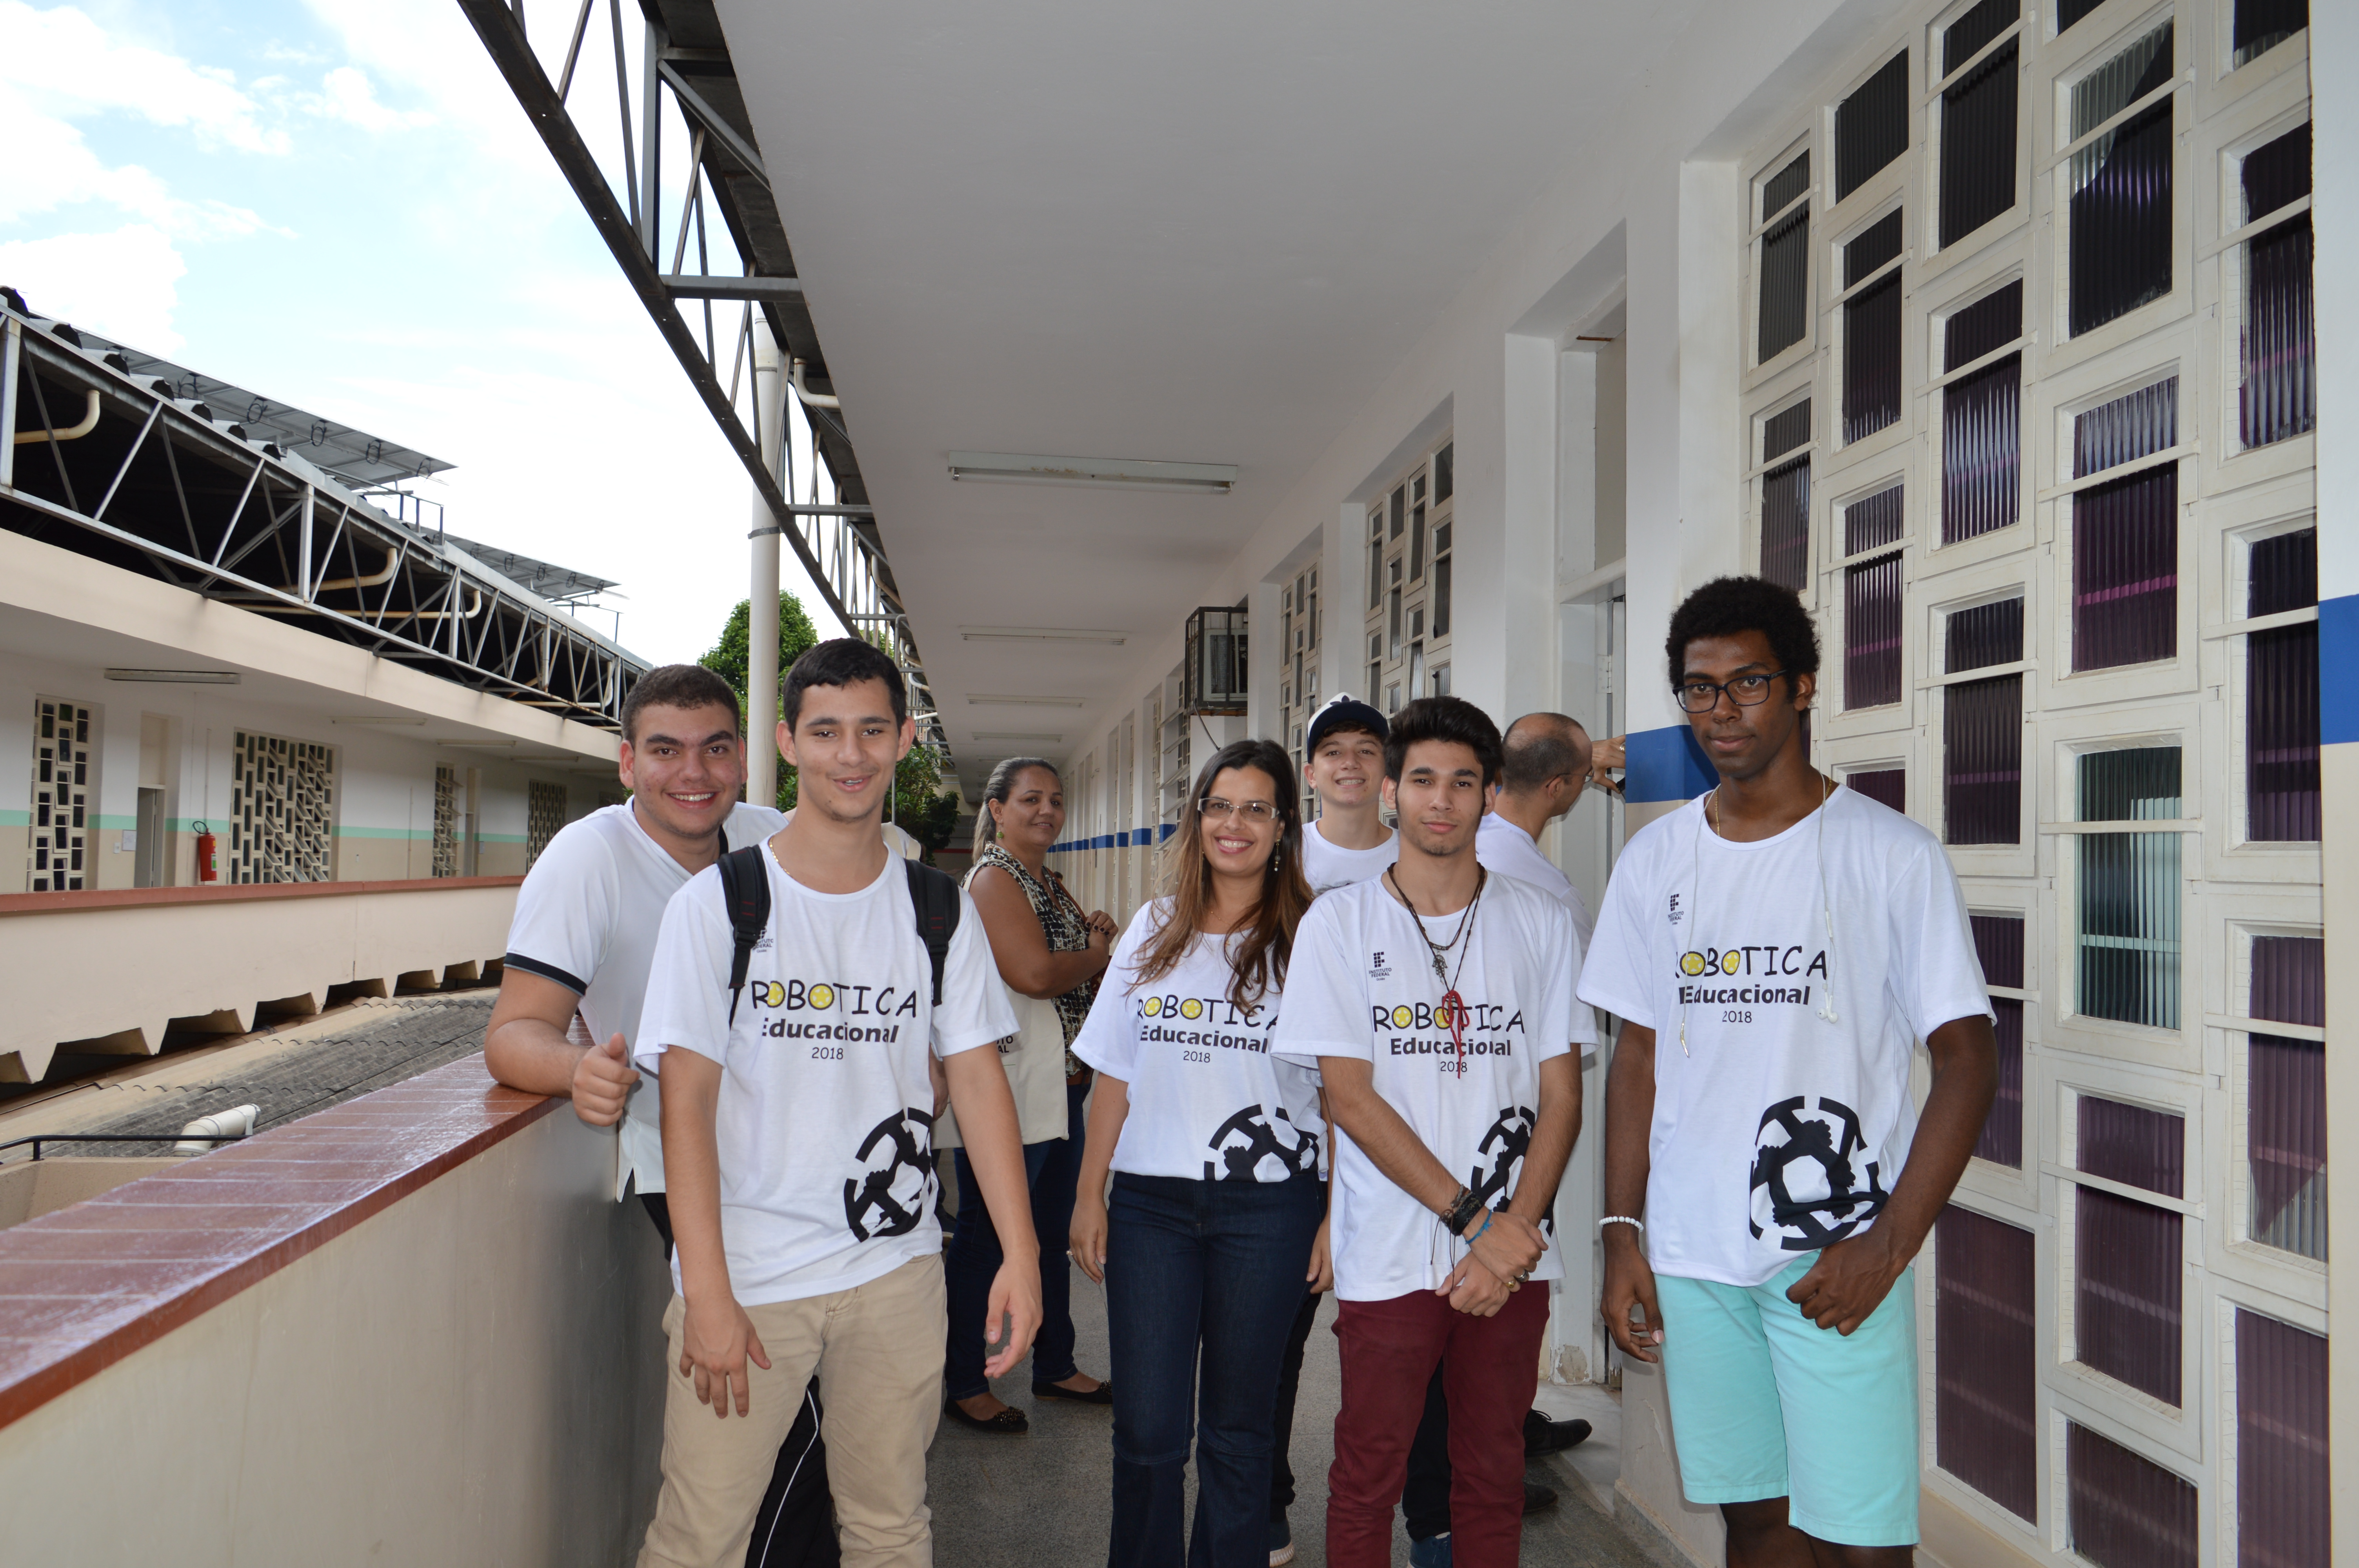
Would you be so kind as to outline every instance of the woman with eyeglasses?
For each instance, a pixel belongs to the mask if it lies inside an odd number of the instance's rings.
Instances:
[[[1106,1288],[1115,1402],[1112,1545],[1113,1568],[1262,1568],[1270,1559],[1267,1505],[1275,1396],[1288,1331],[1308,1290],[1327,1286],[1326,1190],[1320,1173],[1324,1119],[1314,1072],[1267,1053],[1295,932],[1312,897],[1300,868],[1301,826],[1291,760],[1274,741],[1247,740],[1222,749],[1201,772],[1167,855],[1166,895],[1143,907],[1124,934],[1074,1050],[1099,1073],[1071,1227],[1072,1258]],[[1191,1546],[1182,1512],[1192,1410],[1198,1483]]]

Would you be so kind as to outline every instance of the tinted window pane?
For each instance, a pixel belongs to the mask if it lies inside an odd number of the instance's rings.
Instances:
[[[1843,784],[1898,813],[1906,810],[1905,769],[1889,769],[1851,773],[1843,776]]]
[[[2236,1313],[2237,1465],[2237,1525],[2241,1563],[2269,1568],[2326,1568],[2331,1562],[2328,1413],[2329,1346],[2327,1338],[2241,1308]]]
[[[1807,458],[1772,470],[1763,477],[1760,576],[1800,592],[1806,585],[1809,560],[1808,537],[1810,467]]]
[[[1811,404],[1808,398],[1768,417],[1763,421],[1763,462],[1768,462],[1806,443],[1810,438]]]
[[[2322,1043],[2256,1033],[2248,1037],[2247,1152],[2252,1194],[2250,1233],[2256,1240],[2322,1260],[2326,1256],[2325,1125],[2325,1052]],[[2253,939],[2247,1011],[2252,1017],[2323,1027],[2323,942],[2318,937],[2257,936]]]
[[[1938,223],[1941,246],[1951,246],[2015,206],[2017,199],[2018,47],[2012,40],[1942,94]]]
[[[1909,102],[1907,51],[1897,56],[1836,108],[1835,124],[1836,198],[1840,200],[1908,149]]]
[[[1844,670],[1843,701],[1846,710],[1898,703],[1902,696],[1902,557],[1897,553],[1845,568]]]
[[[2010,675],[1982,681],[1961,683],[1947,687],[1944,694],[1944,841],[1954,846],[2016,844],[2021,839],[2022,676]]]
[[[1808,321],[1808,211],[1805,206],[1765,235],[1761,243],[1756,360],[1765,362],[1803,338]]]
[[[1942,388],[1942,543],[1952,544],[2014,524],[2020,517],[2021,355],[2014,354]]]
[[[2308,26],[2308,0],[2236,0],[2233,26],[2233,40],[2235,64],[2242,65]]]
[[[2075,1265],[2074,1334],[2077,1361],[2175,1407],[2181,1402],[2181,1286],[2183,1227],[2180,1215],[2084,1184],[2075,1187]]]
[[[2170,463],[2081,492],[2073,497],[2072,666],[2079,671],[2167,660],[2176,655],[2178,625],[2179,465]]]
[[[2023,600],[2017,597],[1956,611],[1948,616],[1945,630],[1945,673],[1955,674],[2023,659]]]
[[[1944,34],[1941,74],[1945,77],[1956,71],[2020,16],[2020,0],[1984,0],[1953,23]]]
[[[2184,1196],[2184,1119],[2178,1115],[2084,1094],[2078,1100],[2078,1170],[2174,1197]]]
[[[1897,485],[1844,506],[1844,555],[1849,556],[1897,543],[1901,536],[1905,523],[1903,486]]]
[[[2068,1424],[2067,1461],[2069,1534],[2072,1549],[2104,1568],[2198,1568],[2198,1490],[2169,1471],[2076,1423]]]
[[[2245,248],[2245,308],[2240,396],[2240,435],[2246,447],[2267,444],[2309,431],[2315,427],[2315,342],[2312,231],[2308,214],[2296,216],[2248,243]],[[2247,221],[2259,218],[2310,193],[2310,126],[2303,124],[2246,157],[2242,172]]]
[[[2171,98],[2168,96],[2072,156],[2070,180],[2069,319],[2073,335],[2084,333],[2169,292],[2172,283],[2171,192],[2174,142]],[[2072,88],[2072,135],[2084,136],[2121,109],[2169,82],[2174,64],[2172,24],[2166,23]]]
[[[1896,273],[1843,304],[1843,439],[1854,442],[1898,422],[1902,398],[1902,297],[1900,275]]]
[[[2029,1232],[1953,1206],[1945,1207],[1936,1225],[1936,1457],[1942,1469],[2027,1521],[2036,1518],[2038,1453],[2034,1238]]]

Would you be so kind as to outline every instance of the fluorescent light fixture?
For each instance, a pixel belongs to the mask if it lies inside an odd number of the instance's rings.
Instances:
[[[1040,743],[1060,743],[1064,737],[1059,733],[991,732],[978,731],[972,736],[976,742]]]
[[[330,719],[331,725],[352,726],[421,728],[429,721],[425,718],[335,717]]]
[[[1001,694],[968,694],[964,699],[971,705],[1066,708],[1078,708],[1087,706],[1087,698],[1074,697]]]
[[[103,671],[104,678],[111,681],[133,683],[235,685],[242,683],[242,674],[232,671],[154,669],[150,668],[108,668]]]
[[[959,451],[948,453],[948,470],[953,481],[1014,483],[1071,485],[1226,495],[1233,490],[1239,470],[1233,465]]]
[[[1033,642],[1060,643],[1100,643],[1115,646],[1125,645],[1127,633],[1093,629],[962,626],[958,629],[962,640],[969,642]]]

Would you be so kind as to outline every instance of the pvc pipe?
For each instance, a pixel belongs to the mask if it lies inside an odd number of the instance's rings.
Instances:
[[[790,362],[790,378],[793,388],[799,401],[806,406],[830,409],[841,409],[840,396],[832,395],[821,395],[810,393],[807,388],[805,381],[805,362],[797,357]]]
[[[208,1153],[216,1146],[215,1139],[242,1139],[252,1135],[260,1108],[256,1104],[247,1104],[232,1109],[201,1117],[186,1124],[181,1130],[183,1141],[175,1144],[172,1152],[178,1156]]]
[[[57,430],[40,429],[15,432],[15,441],[20,445],[38,444],[49,441],[70,441],[87,436],[95,429],[100,415],[100,394],[93,390],[86,393],[86,410],[81,421],[71,427]]]
[[[313,593],[335,589],[345,589],[381,585],[392,579],[397,564],[398,551],[386,550],[385,567],[380,572],[362,577],[355,577],[322,581],[314,585]]]

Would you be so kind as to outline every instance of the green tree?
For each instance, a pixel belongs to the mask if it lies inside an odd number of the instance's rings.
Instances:
[[[718,644],[698,660],[701,665],[724,676],[745,703],[748,697],[751,646],[750,600],[738,601],[723,631]],[[781,677],[798,658],[822,639],[795,594],[782,591],[779,597],[779,670]]]

